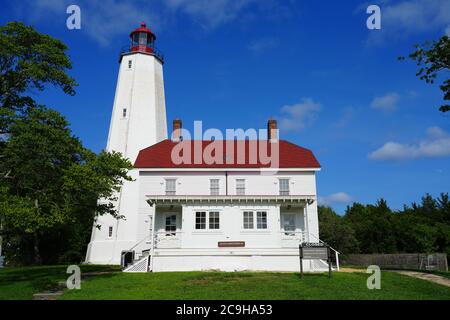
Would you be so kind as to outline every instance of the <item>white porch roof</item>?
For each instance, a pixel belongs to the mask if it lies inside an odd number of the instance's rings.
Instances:
[[[147,201],[151,207],[155,204],[173,204],[180,203],[178,204],[192,203],[223,203],[266,203],[307,204],[312,204],[316,199],[316,195],[291,195],[287,196],[275,195],[230,195],[226,196],[224,195],[220,196],[206,195],[146,195]]]

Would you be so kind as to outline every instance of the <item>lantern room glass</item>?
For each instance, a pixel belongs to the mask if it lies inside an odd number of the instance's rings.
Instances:
[[[138,32],[134,34],[133,33],[132,41],[132,45],[133,47],[138,46],[143,46],[151,48],[153,47],[153,40],[151,36],[150,36],[145,32]]]

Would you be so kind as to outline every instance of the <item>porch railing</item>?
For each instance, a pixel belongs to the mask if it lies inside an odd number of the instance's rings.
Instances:
[[[160,232],[155,232],[154,241],[154,248],[180,248],[181,246],[181,238],[182,232],[180,231],[173,231],[175,232],[167,231],[158,231]]]

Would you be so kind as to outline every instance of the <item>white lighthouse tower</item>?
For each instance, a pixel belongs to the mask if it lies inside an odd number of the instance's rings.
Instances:
[[[163,74],[163,59],[156,49],[155,44],[156,37],[143,22],[140,27],[130,33],[131,45],[122,52],[120,58],[120,66],[110,127],[107,147],[107,151],[119,151],[127,158],[134,162],[139,151],[167,138],[167,130]]]
[[[139,151],[167,138],[167,126],[163,74],[163,58],[155,46],[156,35],[142,22],[141,26],[130,33],[130,45],[123,49],[120,55],[120,65],[106,150],[119,152],[134,164]],[[148,232],[149,222],[149,216],[139,215],[138,197],[139,189],[137,181],[124,183],[116,201],[115,206],[121,216],[125,216],[125,220],[117,220],[108,215],[98,217],[95,225],[101,225],[100,229],[94,227],[86,256],[86,262],[105,264],[111,263],[116,264],[120,263],[121,251],[129,249],[137,240]],[[138,177],[138,172],[132,170],[128,173],[135,181]]]

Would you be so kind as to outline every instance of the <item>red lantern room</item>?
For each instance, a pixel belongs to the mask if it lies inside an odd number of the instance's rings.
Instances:
[[[139,52],[154,53],[154,41],[156,40],[156,36],[152,32],[146,25],[145,23],[141,23],[141,26],[130,33],[131,43],[131,52]]]

